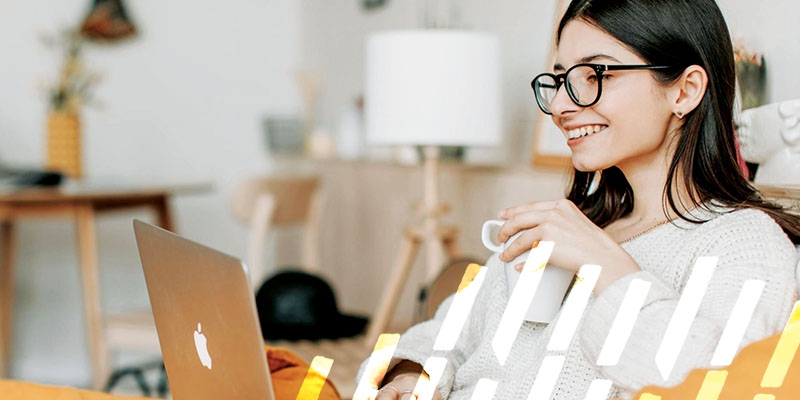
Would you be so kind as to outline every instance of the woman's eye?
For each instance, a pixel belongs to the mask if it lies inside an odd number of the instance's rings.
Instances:
[[[602,77],[603,80],[607,80],[613,77],[611,76],[613,75],[607,74],[603,74]]]

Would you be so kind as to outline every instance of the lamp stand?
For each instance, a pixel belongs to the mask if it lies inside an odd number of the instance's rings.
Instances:
[[[439,223],[439,217],[448,211],[448,207],[439,203],[438,194],[438,170],[439,148],[435,146],[424,146],[424,193],[422,209],[418,210],[424,218],[422,226],[413,226],[405,229],[402,249],[393,267],[391,276],[384,289],[379,306],[369,326],[366,338],[366,346],[373,346],[377,341],[379,335],[386,332],[418,251],[420,244],[424,243],[426,250],[427,281],[431,282],[438,274],[442,266],[442,246],[446,251],[451,259],[457,258],[456,238],[457,228],[450,226],[442,227]]]

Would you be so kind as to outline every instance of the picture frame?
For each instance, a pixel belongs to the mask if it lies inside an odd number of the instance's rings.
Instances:
[[[556,167],[567,167],[571,165],[571,152],[564,139],[563,135],[558,128],[553,123],[550,117],[540,112],[534,125],[533,138],[533,142],[530,161],[533,166]],[[554,33],[558,23],[565,12],[570,0],[557,0],[553,29]],[[544,70],[550,70],[555,62],[555,33],[550,41],[549,51]]]

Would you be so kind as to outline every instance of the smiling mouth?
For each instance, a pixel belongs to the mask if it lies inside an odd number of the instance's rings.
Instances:
[[[605,129],[607,127],[604,125],[589,125],[570,130],[566,133],[569,139],[575,139],[583,137],[597,133]]]

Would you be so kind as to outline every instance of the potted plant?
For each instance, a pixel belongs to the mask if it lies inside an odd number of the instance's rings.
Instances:
[[[99,76],[85,68],[81,58],[82,54],[83,39],[78,31],[72,30],[67,30],[57,37],[44,39],[46,44],[60,51],[62,58],[62,62],[57,79],[47,89],[47,96],[49,105],[47,125],[47,156],[46,165],[47,169],[60,172],[74,179],[79,179],[83,177],[81,143],[81,128],[79,111],[82,105],[87,103],[91,98],[93,88],[99,80]]]

